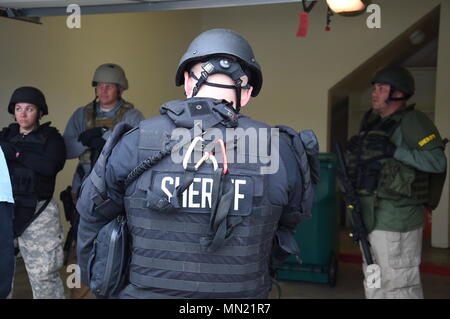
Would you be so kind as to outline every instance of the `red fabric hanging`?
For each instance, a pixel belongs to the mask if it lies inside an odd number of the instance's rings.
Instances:
[[[309,18],[309,14],[306,12],[302,12],[300,13],[299,14],[299,24],[296,35],[298,37],[306,37],[306,36],[308,32]]]

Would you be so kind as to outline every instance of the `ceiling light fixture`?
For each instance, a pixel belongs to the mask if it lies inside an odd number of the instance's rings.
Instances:
[[[358,12],[364,10],[366,6],[361,0],[327,0],[326,2],[331,10],[336,13],[343,13]]]

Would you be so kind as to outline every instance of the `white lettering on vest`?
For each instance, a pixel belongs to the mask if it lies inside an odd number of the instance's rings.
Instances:
[[[184,191],[182,195],[182,207],[187,208],[211,208],[213,182],[213,178],[195,178],[187,190]],[[169,202],[172,196],[172,192],[168,189],[174,189],[180,185],[180,177],[164,176],[161,181],[161,189],[165,195],[167,195]],[[241,190],[240,185],[246,185],[247,181],[239,179],[230,179],[234,185],[234,202],[233,209],[238,212],[240,200],[245,200],[245,194],[240,192]]]
[[[234,196],[234,210],[239,210],[239,199],[244,199],[244,194],[240,194],[239,191],[239,187],[240,185],[244,185],[246,184],[246,180],[232,180],[232,181],[234,184],[235,193]]]
[[[189,198],[189,202],[188,207],[193,208],[200,208],[200,203],[198,203],[194,202],[194,195],[199,195],[199,191],[194,191],[194,185],[202,181],[201,180],[200,178],[194,178],[193,181],[189,187],[189,194],[188,192]]]
[[[202,181],[202,190],[201,207],[203,208],[207,207],[211,207],[211,201],[212,191],[213,179],[211,178],[203,178]],[[206,206],[206,201],[208,198],[208,206]]]

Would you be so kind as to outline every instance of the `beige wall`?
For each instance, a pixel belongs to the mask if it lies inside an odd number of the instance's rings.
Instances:
[[[441,9],[440,28],[440,37],[438,55],[438,60],[436,94],[435,122],[440,131],[441,135],[450,139],[450,48],[450,1],[442,1]],[[447,177],[439,207],[433,212],[432,229],[432,244],[436,247],[446,248],[450,247],[450,236],[449,232],[450,226],[450,220],[449,216],[450,208],[449,193],[450,195],[449,184],[449,170],[447,170]],[[446,152],[449,168],[450,152],[450,145],[447,145]]]
[[[37,86],[45,93],[49,108],[49,114],[42,121],[51,121],[62,133],[70,116],[77,107],[89,103],[94,97],[94,91],[91,85],[94,70],[98,65],[108,62],[118,63],[125,69],[130,88],[124,93],[124,98],[130,101],[148,117],[159,114],[159,105],[170,99],[183,98],[183,90],[174,86],[174,76],[178,61],[183,51],[200,28],[199,11],[185,11],[181,12],[167,12],[82,16],[81,29],[67,29],[66,24],[66,17],[51,17],[42,19],[43,25],[32,24],[6,19],[0,19],[0,38],[2,42],[0,53],[0,106],[0,127],[4,127],[12,121],[12,116],[5,110],[14,88],[25,85]],[[62,172],[58,174],[54,199],[59,198],[59,193],[70,183],[78,161],[68,160]]]
[[[264,73],[264,84],[260,95],[252,101],[242,112],[272,124],[286,124],[298,129],[312,128],[317,132],[323,152],[327,150],[328,118],[328,90],[438,4],[443,3],[442,21],[444,38],[441,34],[439,65],[437,80],[436,115],[445,114],[437,123],[440,130],[448,132],[449,105],[448,84],[450,45],[450,12],[447,0],[378,0],[382,10],[382,29],[367,29],[366,24],[367,14],[349,18],[338,16],[332,17],[331,32],[325,32],[326,9],[324,1],[320,1],[311,13],[309,35],[305,38],[295,37],[301,3],[232,8],[149,13],[82,16],[82,30],[68,30],[65,25],[65,17],[44,18],[41,26],[0,18],[0,37],[3,41],[0,53],[0,102],[5,106],[0,112],[0,123],[3,127],[11,119],[4,109],[13,90],[20,85],[36,85],[46,93],[51,112],[47,119],[62,130],[75,107],[85,104],[93,98],[93,92],[90,83],[93,71],[97,65],[109,61],[121,64],[125,69],[130,82],[130,90],[124,95],[149,117],[157,114],[157,106],[166,100],[182,97],[182,89],[174,87],[174,72],[180,56],[193,36],[204,30],[215,27],[224,27],[236,30],[250,40]],[[64,171],[58,177],[56,194],[69,184],[76,162],[69,160]],[[446,193],[447,208],[441,214],[448,217],[448,187]]]
[[[280,5],[252,6],[242,8],[210,9],[203,14],[203,29],[214,27],[232,27],[251,40],[257,59],[264,68],[264,83],[260,96],[253,101],[245,112],[273,124],[283,123],[299,129],[314,128],[320,140],[321,147],[324,151],[328,148],[327,139],[328,90],[420,18],[442,1],[390,0],[379,0],[372,2],[380,4],[382,13],[382,29],[368,29],[366,25],[367,13],[354,17],[332,16],[331,32],[325,32],[326,9],[325,1],[320,1],[310,14],[309,35],[305,38],[295,37],[301,5],[296,3]]]

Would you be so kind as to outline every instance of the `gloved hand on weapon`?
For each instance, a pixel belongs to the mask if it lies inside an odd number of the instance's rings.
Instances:
[[[352,153],[356,151],[360,146],[361,141],[361,137],[360,135],[356,135],[352,137],[351,137],[348,143],[348,151],[352,152]]]
[[[101,151],[101,150],[106,142],[106,141],[102,136],[105,131],[109,130],[105,127],[96,127],[87,130],[80,134],[78,138],[78,142],[79,140],[83,145],[96,150]]]
[[[390,141],[389,137],[379,135],[371,134],[366,137],[367,143],[366,148],[373,151],[378,151],[382,152],[385,157],[393,157],[394,154],[397,147],[395,144]]]

